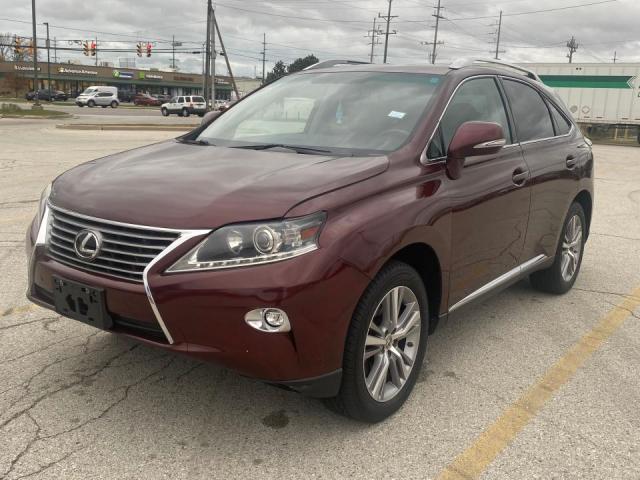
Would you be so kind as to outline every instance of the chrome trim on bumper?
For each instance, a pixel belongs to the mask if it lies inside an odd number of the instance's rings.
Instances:
[[[497,288],[504,285],[529,271],[534,269],[538,265],[548,259],[547,255],[541,254],[518,266],[484,285],[459,301],[448,309],[450,313]]]
[[[171,344],[175,343],[172,336],[164,322],[156,304],[148,281],[148,274],[151,268],[167,255],[187,241],[197,236],[209,234],[211,230],[191,230],[189,231],[183,231],[179,237],[152,260],[146,267],[143,272],[143,281],[145,292],[149,301],[150,305],[155,316],[169,343]]]

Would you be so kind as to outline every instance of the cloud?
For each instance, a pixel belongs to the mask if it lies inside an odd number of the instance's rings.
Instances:
[[[622,61],[640,61],[637,21],[640,16],[640,3],[636,0],[618,0],[603,4],[536,13],[528,12],[569,7],[603,0],[441,0],[443,7],[439,33],[438,62],[444,63],[461,56],[488,57],[495,51],[496,25],[500,8],[504,14],[501,35],[501,58],[508,61],[566,62],[566,42],[573,34],[580,45],[574,61],[583,62],[610,61],[615,50]],[[384,0],[223,0],[215,2],[217,16],[233,68],[238,75],[261,74],[263,33],[267,35],[266,57],[268,70],[280,58],[287,63],[313,52],[321,59],[344,58],[368,60],[371,47],[366,36],[378,14],[386,15],[388,3]],[[172,36],[183,43],[176,56],[181,71],[201,72],[202,56],[193,52],[201,50],[205,35],[206,2],[190,0],[103,0],[99,2],[79,2],[75,0],[59,0],[54,2],[38,2],[38,21],[51,23],[51,37],[56,37],[59,46],[69,46],[70,41],[98,37],[101,48],[127,49],[127,52],[101,52],[100,59],[117,63],[119,58],[132,57],[143,67],[168,68],[172,55],[158,50],[170,50]],[[389,63],[426,63],[431,47],[420,42],[432,42],[435,22],[433,4],[436,0],[393,0],[391,30],[398,32],[389,38]],[[31,12],[28,3],[0,0],[0,31],[31,36]],[[156,53],[149,59],[136,57],[134,52],[137,41],[153,42]],[[61,59],[90,63],[89,59],[76,52],[58,52]],[[381,61],[383,45],[375,45],[376,63]],[[219,58],[217,70],[224,73],[224,60]],[[40,26],[37,35],[44,36],[44,27]],[[380,28],[385,29],[384,21],[377,18]]]

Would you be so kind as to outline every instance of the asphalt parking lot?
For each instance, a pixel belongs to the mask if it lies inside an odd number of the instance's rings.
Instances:
[[[430,339],[426,362],[413,395],[400,413],[380,425],[362,425],[330,413],[320,402],[254,382],[218,367],[150,348],[128,339],[105,333],[27,303],[24,294],[26,288],[25,229],[36,210],[40,191],[56,175],[80,162],[175,136],[173,132],[81,131],[54,129],[56,121],[0,120],[0,473],[0,478],[65,479],[332,478],[640,479],[640,147],[596,146],[596,196],[592,233],[586,248],[581,274],[572,292],[560,297],[537,293],[525,281],[482,303],[456,313]]]

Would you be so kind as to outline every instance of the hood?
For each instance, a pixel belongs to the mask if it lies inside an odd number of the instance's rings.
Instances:
[[[173,140],[90,161],[67,171],[54,181],[50,200],[53,205],[87,215],[110,220],[158,227],[188,229],[208,229],[235,222],[279,218],[297,204],[315,196],[361,181],[384,172],[388,165],[388,157],[342,157],[298,154],[280,150],[259,151],[183,144]]]

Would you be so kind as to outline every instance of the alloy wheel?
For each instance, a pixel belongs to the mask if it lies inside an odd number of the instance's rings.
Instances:
[[[569,221],[565,229],[564,238],[562,246],[561,275],[564,281],[567,282],[571,281],[579,266],[582,249],[583,230],[581,218],[577,215],[573,215]]]
[[[398,394],[406,383],[414,366],[415,360],[417,356],[421,338],[421,320],[420,307],[416,296],[410,288],[403,286],[398,286],[389,291],[378,305],[369,324],[363,356],[364,378],[367,389],[372,398],[379,402],[387,402]]]

